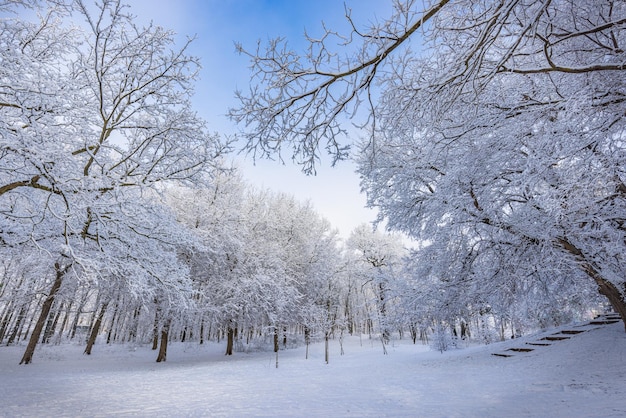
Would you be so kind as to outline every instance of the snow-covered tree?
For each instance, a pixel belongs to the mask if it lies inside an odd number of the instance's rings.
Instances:
[[[227,341],[226,354],[232,354],[236,335],[241,336],[260,331],[274,339],[286,338],[286,329],[301,325],[313,333],[318,327],[329,332],[333,326],[336,304],[332,301],[335,275],[340,257],[337,247],[337,238],[329,223],[318,215],[309,204],[298,202],[292,197],[267,191],[259,191],[247,186],[234,171],[218,176],[210,187],[202,189],[180,189],[171,191],[170,205],[175,209],[178,217],[198,238],[201,245],[190,257],[193,281],[199,296],[198,313],[216,328],[225,332]]]
[[[229,171],[216,176],[211,185],[195,188],[179,188],[168,190],[168,203],[176,212],[178,220],[185,225],[198,240],[199,247],[186,250],[194,286],[196,302],[195,327],[202,340],[208,326],[221,327],[224,323],[222,314],[230,305],[220,298],[219,287],[221,283],[228,282],[242,255],[244,244],[246,223],[243,214],[246,185],[235,171]]]
[[[339,36],[330,30],[311,41],[307,54],[296,54],[279,41],[269,43],[266,51],[253,52],[253,83],[249,94],[240,93],[241,107],[230,112],[234,120],[247,124],[248,147],[268,152],[292,144],[295,157],[311,168],[322,145],[337,158],[345,157],[342,121],[365,113],[369,136],[359,147],[359,169],[370,205],[378,208],[390,227],[430,246],[427,258],[438,280],[445,280],[454,293],[470,299],[473,305],[485,304],[489,297],[544,287],[558,304],[590,303],[589,290],[597,288],[626,321],[624,270],[626,186],[624,141],[625,75],[626,4],[612,0],[492,0],[445,0],[422,2],[395,0],[393,16],[364,28],[354,22],[339,50],[332,42]],[[456,295],[447,301],[456,304]]]
[[[256,310],[261,307],[260,315],[261,323],[273,330],[276,342],[280,332],[284,333],[286,329],[300,325],[311,328],[316,325],[328,333],[333,325],[331,309],[335,306],[329,299],[328,290],[332,285],[337,264],[336,233],[332,231],[328,222],[315,213],[309,204],[297,202],[294,198],[286,195],[253,190],[249,193],[245,208],[248,225],[245,242],[246,248],[235,272],[248,286],[257,283],[252,290],[252,295],[245,297],[244,305],[255,299]],[[316,323],[310,323],[311,312],[320,313]]]
[[[91,8],[81,1],[41,3],[34,21],[21,17],[19,2],[5,6],[16,13],[0,20],[1,67],[0,72],[0,203],[3,252],[16,252],[25,245],[36,245],[53,266],[52,282],[22,361],[29,364],[42,328],[64,279],[70,274],[77,279],[124,281],[130,290],[142,292],[153,285],[177,292],[187,288],[185,267],[177,261],[177,246],[185,236],[159,201],[158,196],[164,182],[206,182],[219,164],[219,156],[225,149],[216,136],[208,134],[204,123],[189,106],[198,60],[186,54],[186,45],[177,50],[171,32],[155,26],[138,27],[126,7],[118,1],[106,0]],[[73,25],[72,21],[81,21],[82,26]]]
[[[346,244],[347,250],[346,258],[354,261],[350,274],[356,276],[357,284],[363,293],[367,311],[369,315],[369,320],[378,324],[383,344],[389,343],[395,320],[394,303],[397,276],[402,270],[403,258],[406,254],[401,240],[399,236],[372,230],[371,226],[363,224],[357,227],[351,234]]]

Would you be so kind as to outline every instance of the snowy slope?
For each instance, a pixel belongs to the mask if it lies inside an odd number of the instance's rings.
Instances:
[[[304,348],[281,351],[277,370],[273,353],[236,354],[225,358],[222,346],[172,344],[167,363],[154,363],[156,353],[145,347],[95,345],[92,357],[82,355],[83,346],[39,347],[32,365],[18,366],[23,347],[0,347],[0,417],[69,416],[121,416],[316,417],[626,417],[626,335],[622,322],[607,325],[578,325],[495,344],[441,353],[404,341],[395,341],[384,356],[379,342],[357,337],[344,341],[345,355],[339,356],[339,342],[332,342],[330,364],[324,364],[323,344],[311,346],[308,360],[304,360]],[[550,341],[542,339],[559,331],[585,331],[558,335],[569,339]],[[509,348],[533,348],[528,352],[509,351]],[[501,357],[492,354],[506,354],[512,357]]]

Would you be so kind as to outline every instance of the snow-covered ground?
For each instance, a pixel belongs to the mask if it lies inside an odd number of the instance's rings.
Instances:
[[[273,353],[261,352],[224,357],[222,345],[171,344],[166,363],[155,364],[156,353],[145,347],[95,345],[93,356],[82,356],[83,346],[72,345],[39,347],[30,366],[18,366],[24,347],[0,347],[0,417],[72,416],[130,416],[173,417],[196,416],[227,417],[511,417],[626,417],[626,335],[623,323],[607,325],[575,325],[500,343],[440,353],[406,341],[395,341],[384,356],[380,342],[356,337],[344,341],[345,354],[340,356],[338,340],[331,342],[330,364],[324,364],[323,344],[312,345],[306,361],[304,347],[280,352],[278,369]],[[541,339],[564,330],[584,331],[558,342]],[[511,348],[533,348],[528,352],[508,351]],[[493,356],[495,352],[512,357]],[[539,342],[551,345],[530,345]]]

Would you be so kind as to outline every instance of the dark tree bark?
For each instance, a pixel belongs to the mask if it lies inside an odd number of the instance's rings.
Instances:
[[[106,312],[108,306],[108,302],[105,302],[102,306],[97,318],[91,330],[90,335],[87,342],[84,354],[90,355],[93,346],[97,338],[98,333],[99,333],[103,318]]]
[[[64,275],[72,264],[69,264],[62,268],[58,262],[55,265],[56,276],[50,291],[42,306],[40,314],[34,329],[31,334],[30,339],[24,354],[19,364],[30,364],[32,361],[33,354],[47,318],[49,314],[56,295],[62,283]]]
[[[274,327],[274,333],[273,337],[274,347],[274,351],[276,355],[275,357],[276,357],[275,367],[278,368],[279,363],[278,358],[279,346],[279,342],[278,327]]]
[[[274,352],[276,352],[276,354],[279,350],[279,341],[278,328],[276,327],[274,327],[274,333],[273,337],[274,347]]]
[[[306,346],[305,360],[306,359],[308,359],[308,355],[310,342],[311,338],[310,337],[310,331],[309,327],[305,326],[304,331],[304,338]]]
[[[612,283],[604,278],[600,272],[595,268],[593,264],[589,262],[581,250],[578,248],[565,237],[562,237],[557,240],[562,247],[576,258],[584,272],[595,281],[598,287],[598,292],[607,298],[615,311],[620,315],[626,331],[626,302],[624,298],[624,294]]]
[[[329,331],[325,332],[325,361],[327,365],[329,362]]]
[[[153,326],[152,350],[156,350],[158,348],[159,326],[160,314],[160,310],[158,306],[158,302],[156,298],[155,297],[154,302],[157,307],[156,308],[155,316]]]
[[[409,325],[409,326],[411,337],[413,344],[416,344],[417,334],[417,327],[413,324]]]
[[[626,302],[623,295],[615,285],[601,277],[597,277],[599,278],[595,278],[598,288],[599,293],[607,297],[613,308],[620,316],[624,325],[626,332]]]
[[[469,330],[467,326],[467,323],[463,320],[462,319],[460,324],[461,332],[461,337],[464,341],[469,335]]]
[[[226,355],[232,355],[233,353],[234,339],[235,332],[233,327],[229,325],[227,332],[227,340]]]
[[[110,344],[112,339],[115,341],[114,331],[118,325],[119,319],[120,310],[119,307],[119,298],[117,302],[116,302],[115,306],[111,320],[108,333],[107,336],[106,344]]]
[[[155,362],[165,362],[166,360],[169,331],[171,320],[166,320],[161,331],[161,341],[158,356]]]

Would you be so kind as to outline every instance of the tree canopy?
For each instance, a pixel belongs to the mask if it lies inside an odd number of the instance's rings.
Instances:
[[[620,1],[538,0],[448,0],[420,2],[395,0],[393,16],[365,29],[352,20],[352,33],[338,35],[329,29],[323,37],[309,40],[309,49],[300,55],[279,41],[269,43],[266,49],[251,52],[253,70],[251,91],[240,94],[241,106],[231,111],[231,118],[242,123],[249,148],[269,152],[291,144],[295,157],[310,173],[318,160],[317,149],[325,146],[336,160],[346,157],[345,124],[351,117],[369,130],[355,153],[369,205],[380,209],[380,219],[424,244],[423,257],[428,260],[429,270],[422,269],[420,275],[435,275],[438,281],[453,282],[459,287],[472,282],[474,295],[463,304],[475,303],[503,289],[515,293],[524,279],[537,285],[566,281],[552,291],[566,298],[563,288],[577,289],[568,299],[587,294],[594,285],[626,320],[624,269],[626,183],[624,141],[626,94],[624,79],[626,24],[626,5]],[[366,119],[359,119],[359,108],[365,107]]]

